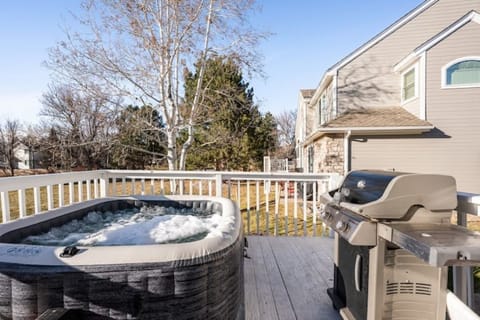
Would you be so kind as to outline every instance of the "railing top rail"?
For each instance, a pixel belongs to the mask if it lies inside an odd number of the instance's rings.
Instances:
[[[64,173],[46,174],[25,176],[5,177],[0,179],[0,192],[4,192],[13,190],[22,189],[45,186],[47,185],[62,184],[75,181],[83,181],[89,179],[93,179],[101,177],[104,173],[104,171],[82,171],[80,172],[70,172]]]
[[[110,177],[124,177],[133,178],[156,177],[173,178],[196,179],[214,179],[218,176],[221,176],[225,180],[271,180],[308,181],[315,181],[340,177],[340,175],[335,173],[324,173],[320,174],[306,173],[296,173],[274,172],[269,173],[261,172],[232,172],[228,171],[224,172],[216,171],[169,171],[147,170],[105,170]]]

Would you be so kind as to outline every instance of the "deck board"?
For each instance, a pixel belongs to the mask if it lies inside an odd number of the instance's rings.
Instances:
[[[245,259],[245,307],[247,320],[268,319],[280,319],[284,320],[295,319],[303,320],[316,319],[341,319],[333,309],[325,290],[333,284],[333,261],[332,256],[333,240],[329,238],[317,237],[272,237],[248,236],[249,247],[247,251],[249,257]]]

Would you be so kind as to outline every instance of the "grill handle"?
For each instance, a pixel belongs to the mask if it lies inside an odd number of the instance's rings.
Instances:
[[[357,292],[360,292],[361,290],[361,274],[362,270],[361,266],[362,262],[362,256],[358,254],[356,255],[355,264],[355,288]]]

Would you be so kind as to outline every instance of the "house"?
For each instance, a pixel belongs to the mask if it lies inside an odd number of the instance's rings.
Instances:
[[[341,174],[354,169],[382,169],[411,172],[452,174],[457,180],[458,190],[480,193],[480,0],[427,0],[349,55],[339,61],[325,72],[317,88],[300,92],[296,124],[297,162],[304,172],[337,172]]]
[[[14,169],[34,169],[40,167],[38,166],[42,159],[42,155],[43,156],[41,152],[36,152],[31,148],[20,142],[15,145],[14,151],[13,149],[14,155],[14,164],[15,162]],[[0,163],[0,167],[4,168],[8,168],[8,161],[5,157]]]

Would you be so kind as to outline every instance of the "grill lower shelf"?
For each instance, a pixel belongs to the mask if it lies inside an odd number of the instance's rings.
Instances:
[[[454,265],[476,265],[480,264],[480,252],[478,249],[480,246],[480,233],[469,230],[463,227],[449,224],[383,224],[378,227],[384,229],[381,235],[386,235],[385,239],[400,247],[409,251],[429,264],[438,267]]]

